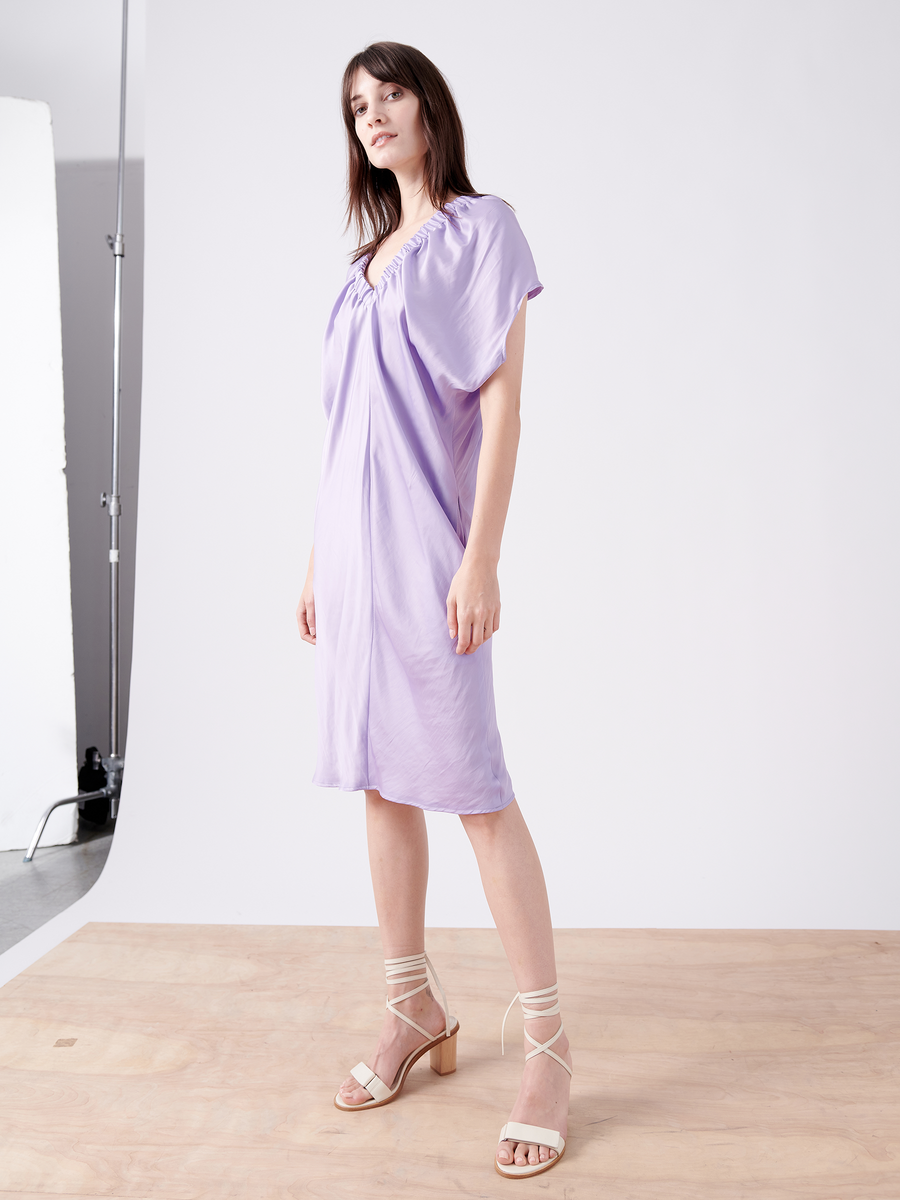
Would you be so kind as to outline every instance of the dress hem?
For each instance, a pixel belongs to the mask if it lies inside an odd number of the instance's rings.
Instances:
[[[314,786],[341,790],[347,792],[353,792],[369,790],[377,790],[383,799],[393,803],[397,803],[419,808],[425,811],[441,812],[459,816],[476,815],[484,815],[501,811],[516,799],[514,792],[501,804],[494,808],[471,810],[445,808],[410,800],[406,800],[395,796],[386,796],[380,787],[370,783],[354,786],[347,786],[336,783],[319,783],[313,779]]]

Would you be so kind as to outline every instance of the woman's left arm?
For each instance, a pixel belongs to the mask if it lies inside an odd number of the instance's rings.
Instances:
[[[512,489],[520,431],[519,407],[524,355],[526,298],[522,302],[507,336],[505,361],[480,388],[480,403],[483,427],[471,528],[462,562],[451,583],[447,598],[447,613],[450,638],[458,638],[456,654],[472,653],[499,629],[501,605],[497,572],[502,536]]]

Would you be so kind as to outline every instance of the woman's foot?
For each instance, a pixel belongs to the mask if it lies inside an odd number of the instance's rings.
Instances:
[[[510,1115],[510,1120],[558,1131],[566,1139],[570,1083],[570,1074],[547,1053],[536,1055],[526,1062],[518,1095]],[[547,1162],[557,1156],[556,1150],[545,1145],[537,1146],[524,1143],[517,1144],[507,1140],[500,1143],[497,1152],[497,1161],[504,1166],[536,1165]],[[559,1027],[560,1019],[558,1015],[528,1020],[528,1033],[539,1043],[550,1039]],[[571,1067],[572,1063],[567,1036],[564,1031],[551,1047]],[[524,1048],[527,1054],[535,1047],[525,1039]]]
[[[372,1057],[365,1059],[366,1064],[387,1086],[392,1087],[402,1063],[411,1052],[425,1044],[426,1039],[414,1029],[388,1011],[385,1016],[377,1047]],[[434,1036],[443,1031],[446,1025],[446,1017],[441,1005],[434,999],[430,988],[406,1000],[394,1002],[397,1008]],[[352,1076],[347,1076],[339,1090],[340,1099],[347,1105],[360,1105],[373,1098],[370,1093]],[[395,995],[401,995],[409,988],[408,984],[393,985],[388,989],[392,1000]]]

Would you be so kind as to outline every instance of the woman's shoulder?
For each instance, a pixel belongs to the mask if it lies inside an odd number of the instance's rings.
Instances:
[[[512,207],[500,197],[492,194],[480,194],[476,195],[459,195],[446,206],[452,213],[467,217],[474,224],[494,226],[508,224],[518,224]]]
[[[459,253],[474,253],[479,257],[490,248],[502,252],[524,243],[525,239],[512,207],[500,197],[492,194],[473,195],[460,195],[445,206],[441,235],[433,240],[435,249]]]

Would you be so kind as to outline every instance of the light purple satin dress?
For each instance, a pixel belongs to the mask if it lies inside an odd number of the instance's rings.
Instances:
[[[433,810],[465,814],[499,811],[515,797],[496,723],[490,640],[470,655],[458,655],[448,632],[446,600],[451,580],[461,563],[471,521],[482,432],[479,388],[504,361],[506,337],[523,297],[536,297],[542,289],[528,245],[511,208],[497,196],[459,197],[425,223],[389,263],[374,290],[365,279],[366,258],[353,264],[327,324],[323,359],[323,402],[328,419],[315,519],[316,693],[318,716],[318,754],[313,783],[347,790],[376,789],[388,800]]]

